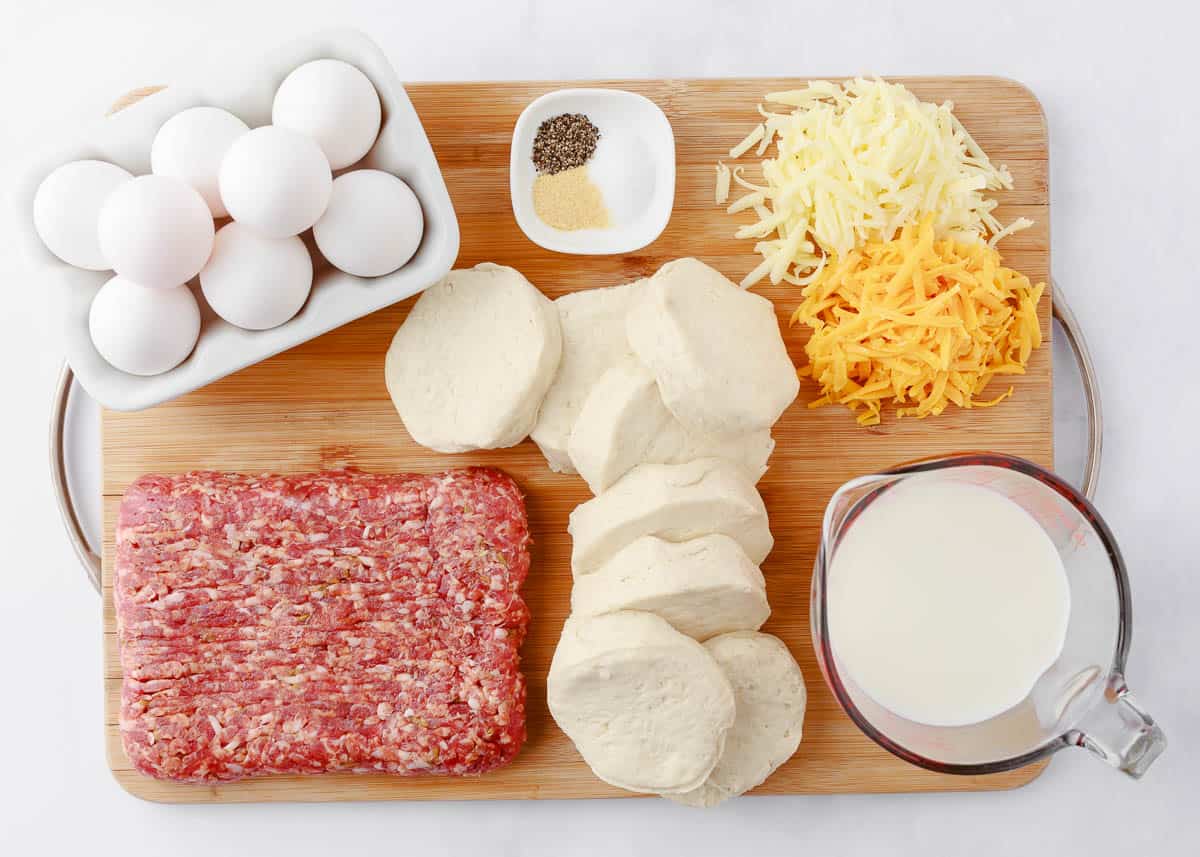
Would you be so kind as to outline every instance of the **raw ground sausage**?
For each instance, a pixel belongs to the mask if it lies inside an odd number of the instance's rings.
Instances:
[[[519,590],[529,570],[529,532],[520,490],[506,474],[477,467],[438,475],[372,475],[351,471],[261,477],[203,472],[174,476],[144,476],[132,484],[122,500],[116,534],[115,599],[123,675],[121,730],[125,750],[138,771],[158,778],[194,782],[226,781],[259,774],[361,771],[463,775],[485,772],[511,761],[525,739],[525,686],[517,654],[529,621]]]

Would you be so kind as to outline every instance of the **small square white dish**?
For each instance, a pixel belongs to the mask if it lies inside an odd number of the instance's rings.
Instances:
[[[675,193],[675,148],[673,132],[665,113],[649,99],[629,91],[601,88],[574,88],[552,91],[532,101],[521,114],[514,129],[510,158],[510,193],[514,215],[520,228],[531,241],[549,250],[565,254],[608,255],[631,252],[650,244],[661,234],[670,219]],[[628,166],[630,180],[644,188],[645,202],[632,217],[618,218],[606,193],[606,202],[616,222],[605,228],[562,230],[549,226],[535,213],[532,190],[537,173],[532,160],[533,141],[542,122],[563,113],[583,113],[601,131],[594,160],[599,161],[608,140],[620,140],[631,157]]]
[[[435,156],[415,109],[383,52],[367,36],[352,30],[331,30],[298,40],[266,55],[247,56],[223,69],[219,77],[193,89],[172,85],[111,116],[87,123],[74,141],[42,154],[25,170],[15,197],[34,286],[48,296],[49,309],[64,317],[67,360],[86,392],[108,409],[136,411],[170,400],[408,297],[434,284],[450,270],[457,256],[460,236],[456,215]],[[332,268],[314,252],[314,282],[309,299],[298,315],[282,325],[262,332],[240,329],[219,318],[206,304],[196,282],[190,284],[201,306],[202,324],[199,340],[192,354],[175,369],[148,378],[124,373],[108,364],[95,349],[87,327],[91,299],[113,273],[79,270],[54,257],[41,242],[32,223],[32,202],[40,181],[57,166],[76,159],[93,158],[112,162],[137,175],[150,173],[150,145],[159,127],[174,114],[191,106],[210,105],[228,109],[253,128],[270,123],[274,92],[291,69],[318,58],[337,58],[358,67],[373,82],[382,103],[383,120],[379,137],[365,159],[347,169],[374,168],[395,174],[411,186],[421,204],[425,222],[423,239],[413,259],[394,273],[376,278],[355,277]]]

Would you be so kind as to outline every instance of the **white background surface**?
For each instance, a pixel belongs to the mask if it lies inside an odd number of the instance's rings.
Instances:
[[[659,801],[293,805],[166,807],[141,802],[120,791],[106,771],[102,740],[99,602],[75,563],[55,514],[45,456],[46,420],[60,357],[57,321],[23,282],[20,259],[7,251],[11,205],[0,207],[0,363],[4,380],[5,490],[0,491],[0,527],[7,585],[0,601],[0,644],[6,680],[0,694],[0,852],[7,854],[455,854],[963,854],[1196,854],[1200,848],[1200,758],[1194,733],[1200,726],[1200,584],[1195,490],[1198,393],[1197,198],[1196,14],[1191,4],[1004,2],[999,4],[734,2],[707,4],[656,2],[403,3],[399,1],[60,3],[0,0],[1,196],[24,152],[104,109],[115,96],[137,85],[191,81],[228,51],[253,50],[328,25],[360,27],[381,44],[403,79],[549,78],[964,73],[1008,75],[1028,84],[1045,104],[1051,136],[1053,266],[1093,344],[1107,411],[1106,455],[1098,502],[1121,540],[1134,584],[1136,628],[1129,672],[1132,685],[1166,730],[1173,744],[1143,782],[1132,783],[1079,751],[1061,753],[1042,778],[1016,792],[970,795],[747,798],[704,814]]]

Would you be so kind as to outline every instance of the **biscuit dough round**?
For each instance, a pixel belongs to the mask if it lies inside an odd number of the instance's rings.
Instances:
[[[603,372],[592,387],[580,410],[569,439],[568,450],[571,460],[594,494],[601,494],[634,467],[643,463],[683,463],[700,458],[722,458],[741,468],[751,482],[757,482],[765,472],[774,444],[769,428],[738,435],[721,436],[689,431],[672,415],[662,400],[653,374],[632,356]]]
[[[547,683],[547,700],[552,715],[599,779],[629,791],[667,793],[691,791],[703,784],[721,757],[727,731],[734,722],[735,706],[732,688],[718,664],[699,643],[673,629],[664,619],[649,613],[624,611],[596,617],[568,617],[552,661]]]
[[[627,336],[635,355],[654,374],[666,405],[687,430],[718,435],[734,435],[770,428],[799,393],[799,380],[781,335],[773,304],[765,298],[740,289],[717,271],[693,258],[684,258],[665,264],[648,282],[627,318]]]
[[[562,333],[562,356],[557,372],[545,397],[530,436],[541,450],[552,471],[575,474],[576,468],[568,454],[568,441],[583,403],[594,383],[610,366],[632,355],[626,335],[625,318],[644,279],[625,285],[579,291],[564,295],[553,301],[559,316]]]
[[[456,270],[423,293],[392,341],[385,362],[386,385],[399,414],[414,441],[437,451],[450,453],[513,446],[526,437],[536,421],[539,406],[556,372],[561,354],[561,331],[555,306],[517,271],[485,262],[471,269]]]
[[[711,638],[703,645],[720,666],[733,687],[737,712],[735,722],[727,736],[723,754],[704,784],[692,791],[664,795],[677,802],[694,806],[712,806],[758,786],[795,753],[801,740],[807,697],[801,671],[786,646],[777,637],[752,631],[740,631]]]
[[[737,630],[758,630],[770,614],[763,575],[732,537],[714,534],[675,544],[652,536],[641,537],[617,553],[594,573],[579,577],[572,588],[572,613],[578,616],[601,615],[622,610],[635,610],[653,613],[665,619],[678,631],[699,641]]]
[[[592,573],[623,548],[644,535],[655,535],[670,542],[681,542],[717,532],[735,538],[752,562],[760,565],[773,547],[766,508],[753,483],[732,462],[708,457],[683,464],[642,464],[632,469],[607,491],[575,508],[570,514],[568,531],[572,538],[572,572],[577,576]]]

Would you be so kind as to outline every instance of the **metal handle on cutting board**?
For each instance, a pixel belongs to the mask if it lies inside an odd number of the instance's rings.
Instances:
[[[1080,489],[1088,500],[1093,500],[1099,479],[1103,439],[1103,417],[1100,394],[1093,360],[1081,327],[1058,284],[1052,278],[1052,316],[1059,321],[1076,359],[1084,389],[1088,413],[1088,451]]]
[[[67,478],[65,455],[65,421],[74,375],[68,364],[64,363],[57,386],[50,426],[50,467],[58,508],[72,546],[92,585],[98,593],[101,589],[101,559],[90,547],[77,514]]]
[[[69,366],[64,363],[56,391],[50,429],[50,456],[51,472],[60,513],[70,541],[94,589],[101,591],[101,559],[90,547],[78,518],[66,475],[64,438],[66,414],[74,375]],[[1088,452],[1081,489],[1088,499],[1093,499],[1098,479],[1101,461],[1103,426],[1100,396],[1091,355],[1081,329],[1063,294],[1052,280],[1052,313],[1062,326],[1079,367],[1087,403],[1089,421]]]

